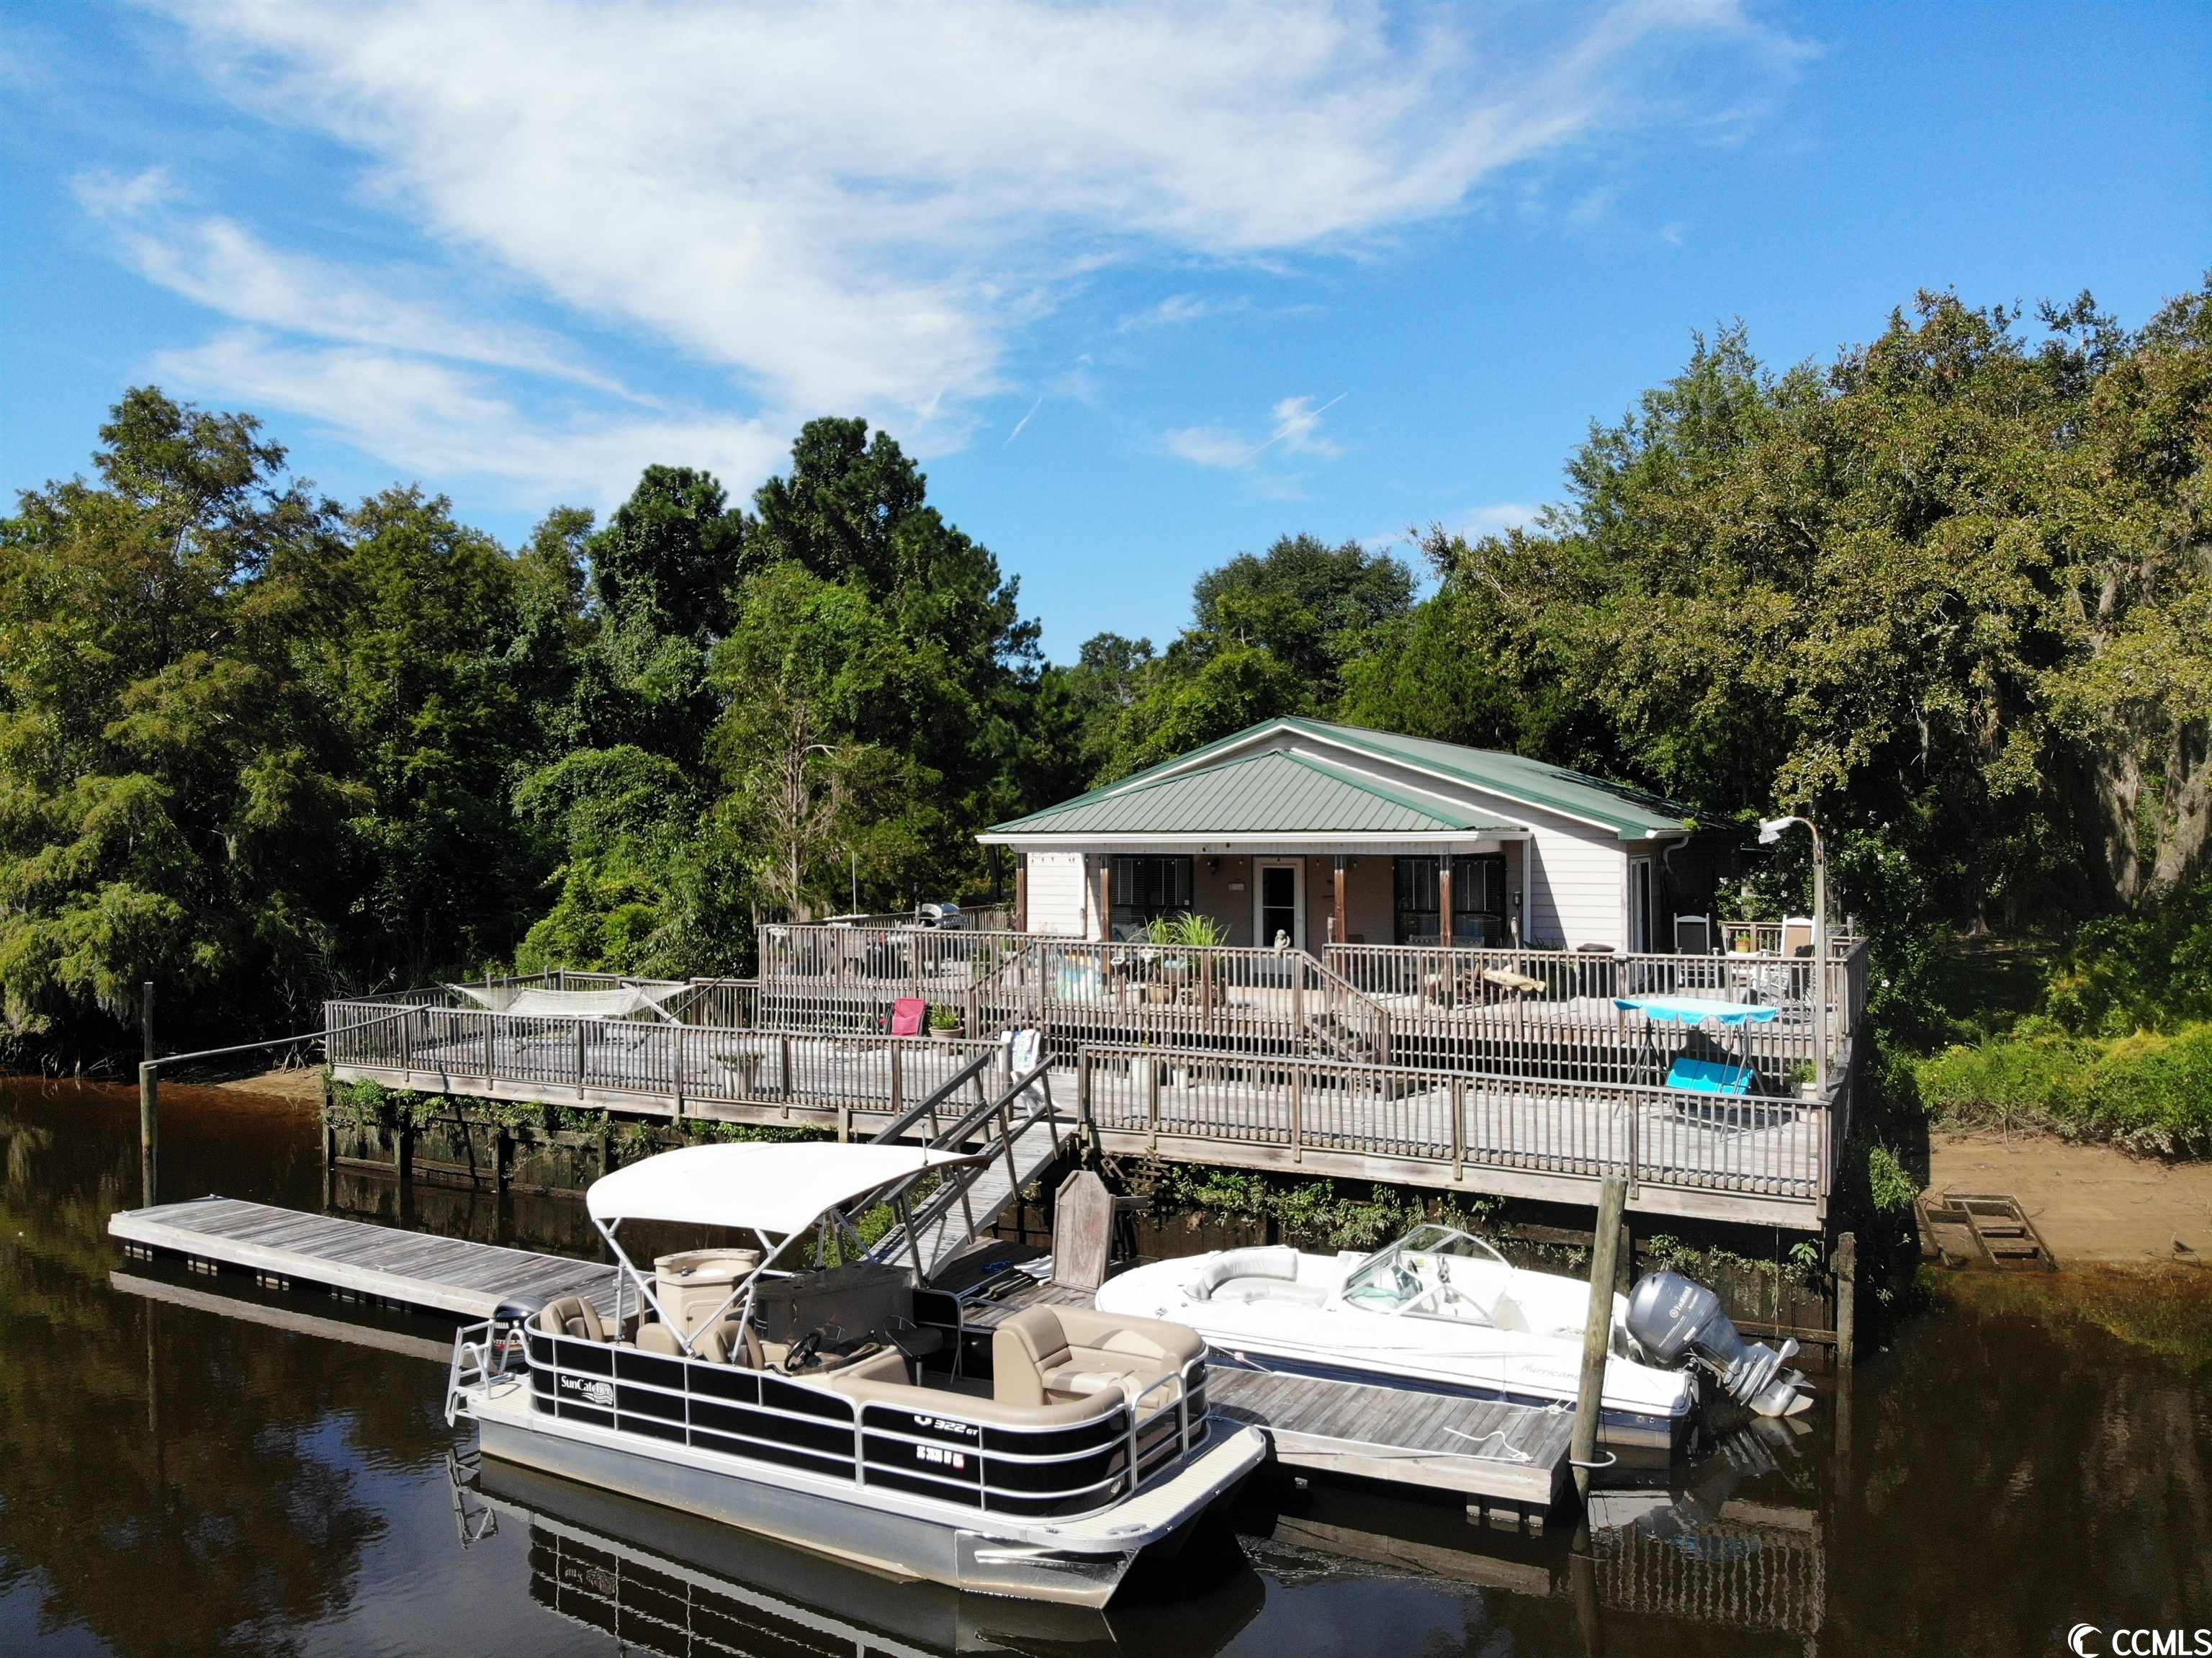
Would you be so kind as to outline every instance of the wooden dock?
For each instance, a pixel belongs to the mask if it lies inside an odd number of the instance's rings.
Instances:
[[[1284,1466],[1443,1490],[1540,1515],[1563,1500],[1567,1487],[1572,1414],[1528,1406],[1216,1366],[1208,1372],[1211,1407],[1225,1417],[1263,1428]]]
[[[428,1234],[234,1199],[211,1197],[112,1214],[108,1231],[128,1246],[245,1271],[289,1288],[314,1283],[337,1293],[473,1319],[488,1318],[500,1301],[519,1292],[553,1299],[571,1294],[585,1295],[611,1315],[614,1301],[614,1270],[611,1265]]]

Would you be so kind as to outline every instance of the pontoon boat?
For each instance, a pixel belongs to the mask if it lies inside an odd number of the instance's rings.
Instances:
[[[447,1413],[476,1420],[483,1453],[779,1539],[893,1575],[980,1591],[1103,1606],[1140,1556],[1170,1551],[1239,1484],[1265,1454],[1259,1433],[1207,1417],[1205,1344],[1186,1326],[1079,1308],[1028,1308],[992,1338],[988,1377],[950,1379],[929,1367],[941,1338],[914,1323],[911,1274],[863,1259],[846,1215],[884,1202],[902,1216],[919,1186],[963,1175],[987,1155],[896,1145],[732,1143],[690,1148],[653,1156],[592,1184],[586,1206],[618,1263],[611,1311],[576,1295],[540,1306],[518,1300],[458,1335]],[[643,1272],[624,1254],[617,1229],[628,1219],[751,1230],[761,1249],[665,1255]]]

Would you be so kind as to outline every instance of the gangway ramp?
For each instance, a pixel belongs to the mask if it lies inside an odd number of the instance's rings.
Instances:
[[[1060,1112],[1052,1097],[1048,1061],[1039,1060],[994,1096],[981,1080],[994,1056],[981,1056],[921,1104],[874,1137],[876,1143],[924,1138],[933,1149],[989,1151],[990,1161],[952,1173],[876,1244],[869,1253],[877,1261],[912,1264],[924,1284],[966,1251],[1060,1158],[1078,1132],[1078,1123]],[[980,1096],[977,1104],[946,1120],[959,1090],[972,1082]]]

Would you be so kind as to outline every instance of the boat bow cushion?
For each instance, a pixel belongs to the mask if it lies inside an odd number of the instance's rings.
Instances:
[[[1220,1253],[1205,1262],[1184,1287],[1186,1295],[1194,1301],[1207,1301],[1223,1284],[1237,1278],[1261,1278],[1295,1283],[1297,1273],[1297,1253],[1286,1245],[1234,1249]]]

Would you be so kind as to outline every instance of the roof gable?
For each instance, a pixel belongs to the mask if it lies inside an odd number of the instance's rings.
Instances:
[[[1379,780],[1305,755],[1274,749],[1158,775],[1158,769],[992,828],[990,834],[1419,834],[1472,832],[1493,826],[1449,802],[1392,789]]]
[[[1253,725],[1184,754],[1035,814],[991,827],[988,834],[1101,833],[1438,832],[1504,826],[1479,820],[1498,816],[1421,789],[1396,786],[1358,765],[1361,757],[1384,761],[1513,802],[1549,810],[1626,838],[1682,833],[1694,826],[1687,808],[1650,793],[1514,754],[1290,716]],[[1237,753],[1277,733],[1300,739],[1301,748]],[[1276,764],[1246,771],[1261,760]]]

